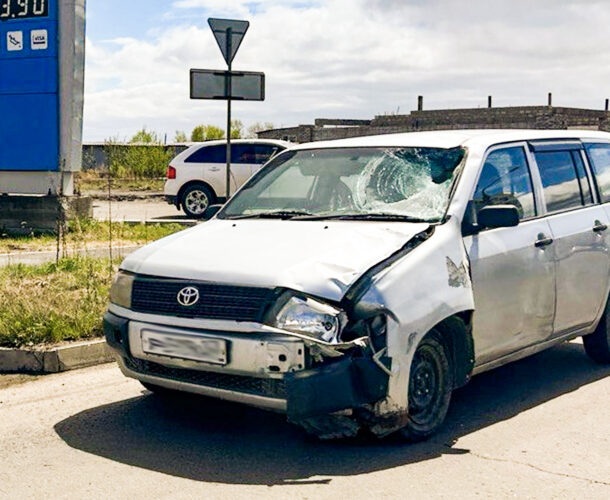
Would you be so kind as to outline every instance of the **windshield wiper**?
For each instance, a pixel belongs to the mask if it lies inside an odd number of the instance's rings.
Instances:
[[[300,216],[295,218],[298,220],[370,220],[389,221],[420,222],[425,222],[429,224],[430,220],[408,215],[380,213],[361,213],[359,214],[342,214],[322,215]]]
[[[314,215],[309,212],[305,211],[291,210],[279,210],[281,211],[262,212],[254,214],[231,216],[225,217],[231,220],[254,219],[290,219],[294,217],[305,217]]]

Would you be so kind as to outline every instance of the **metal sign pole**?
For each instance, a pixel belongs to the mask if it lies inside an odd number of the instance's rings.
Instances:
[[[232,79],[231,75],[232,63],[232,59],[229,58],[228,65],[228,75],[226,80],[228,88],[227,91],[227,138],[226,161],[226,196],[227,202],[230,197],[230,185],[231,175],[230,171],[231,167],[231,108],[232,86]],[[232,29],[230,26],[226,31],[226,42],[227,54],[232,54]]]
[[[265,74],[258,72],[240,72],[232,73],[232,61],[241,44],[249,26],[249,21],[227,19],[209,18],[208,23],[224,58],[228,66],[228,71],[202,70],[191,69],[190,76],[190,99],[227,99],[226,158],[226,199],[230,199],[231,193],[231,111],[232,100],[256,100],[261,101],[265,99]],[[234,94],[232,82],[234,77],[238,88]]]

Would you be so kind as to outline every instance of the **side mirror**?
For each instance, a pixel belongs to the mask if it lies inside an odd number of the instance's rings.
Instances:
[[[203,214],[201,218],[206,221],[209,220],[214,217],[223,206],[223,205],[219,204],[215,204],[207,207]]]
[[[513,227],[519,225],[519,213],[517,208],[513,205],[492,205],[481,208],[477,215],[477,223],[480,228],[490,228]]]

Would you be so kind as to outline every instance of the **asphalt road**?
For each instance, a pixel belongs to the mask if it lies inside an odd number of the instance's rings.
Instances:
[[[446,425],[438,436],[425,443],[410,446],[393,439],[381,441],[369,438],[338,442],[319,442],[286,423],[283,416],[237,405],[192,397],[166,403],[144,390],[137,382],[123,378],[114,364],[61,374],[24,380],[20,377],[0,376],[0,498],[173,498],[288,498],[292,499],[419,498],[565,498],[610,499],[610,368],[596,366],[582,353],[582,345],[571,343],[474,378],[468,386],[456,392]]]

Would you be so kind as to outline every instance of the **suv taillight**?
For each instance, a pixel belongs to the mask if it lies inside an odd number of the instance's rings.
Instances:
[[[170,165],[167,170],[167,179],[174,180],[172,179],[176,179],[176,169]]]

